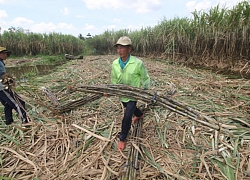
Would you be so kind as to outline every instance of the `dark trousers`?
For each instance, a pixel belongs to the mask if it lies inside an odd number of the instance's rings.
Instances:
[[[121,140],[119,141],[125,141],[127,137],[129,131],[131,127],[132,119],[133,114],[138,117],[142,116],[143,114],[140,109],[139,110],[136,106],[137,101],[131,101],[127,102],[122,102],[123,106],[126,108],[124,114],[124,116],[122,122],[122,126],[119,139]]]
[[[22,122],[27,122],[27,118],[25,110],[25,103],[16,93],[11,90],[3,90],[1,91],[0,92],[0,100],[4,107],[4,110],[6,122],[4,122],[8,125],[12,123],[13,122],[13,118],[12,111],[13,109],[18,113],[19,117],[20,118]]]

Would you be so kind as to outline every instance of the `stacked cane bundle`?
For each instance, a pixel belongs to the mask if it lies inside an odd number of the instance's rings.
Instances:
[[[9,89],[13,89],[16,85],[15,77],[11,76],[11,75],[7,73],[3,75],[1,81],[3,83],[4,87],[6,90]]]
[[[219,124],[216,120],[209,117],[187,106],[173,100],[168,97],[160,96],[159,94],[158,96],[156,92],[151,92],[148,90],[143,90],[139,88],[123,85],[113,85],[107,84],[109,85],[82,85],[72,88],[74,91],[78,91],[91,93],[102,94],[106,94],[109,96],[119,96],[128,97],[143,101],[144,102],[148,104],[158,105],[168,109],[179,114],[183,116],[185,116],[197,122],[216,130],[229,129],[236,129],[237,127],[235,126],[227,125],[220,123]],[[85,104],[84,98],[81,102],[81,103]],[[87,98],[87,99],[89,103],[89,99]]]

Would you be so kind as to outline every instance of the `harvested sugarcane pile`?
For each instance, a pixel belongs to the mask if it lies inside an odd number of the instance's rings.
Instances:
[[[27,112],[33,119],[34,125],[23,131],[11,126],[0,125],[1,141],[0,151],[1,167],[1,173],[0,177],[18,179],[94,179],[120,179],[124,177],[135,177],[141,179],[249,179],[250,175],[249,144],[250,137],[249,124],[249,105],[250,81],[242,79],[229,79],[224,76],[201,70],[192,69],[185,67],[145,58],[143,59],[151,77],[151,90],[141,92],[141,96],[148,92],[149,98],[139,100],[137,105],[147,107],[143,123],[132,126],[128,139],[128,147],[122,152],[117,151],[118,135],[120,131],[123,108],[119,101],[119,93],[125,94],[125,90],[119,90],[110,86],[109,75],[112,60],[117,56],[100,56],[97,61],[95,57],[87,57],[83,60],[70,61],[55,71],[45,76],[35,78],[27,83],[17,84],[23,88],[19,93],[27,98]],[[41,90],[40,86],[46,86],[55,96],[60,106],[55,105]],[[103,97],[102,92],[106,92],[106,88],[113,90],[109,97]],[[169,108],[181,106],[180,113]],[[195,120],[196,119],[209,123],[209,126]],[[157,102],[150,105],[152,98]],[[166,97],[169,104],[164,106]],[[89,97],[97,95],[95,100]],[[138,132],[137,125],[142,125]],[[17,116],[14,122],[18,124]],[[72,90],[68,86],[77,88]],[[159,98],[155,99],[155,92]],[[181,114],[183,111],[189,115]],[[87,91],[89,87],[94,88]],[[54,112],[65,112],[60,114]]]
[[[149,105],[158,105],[168,109],[173,112],[175,112],[181,115],[189,118],[197,122],[207,126],[216,130],[223,130],[224,128],[229,129],[237,129],[237,126],[232,126],[223,124],[218,122],[214,119],[204,115],[196,110],[194,110],[191,108],[173,100],[169,97],[165,96],[158,96],[156,91],[153,93],[139,88],[123,85],[81,85],[74,87],[70,87],[70,91],[76,91],[92,93],[96,93],[97,94],[92,94],[83,98],[61,105],[55,103],[55,98],[50,96],[55,96],[51,93],[48,94],[52,102],[56,105],[55,110],[56,113],[61,113],[69,111],[84,105],[88,103],[96,100],[102,97],[104,93],[110,96],[123,96],[128,97],[142,101]]]
[[[63,104],[55,108],[55,112],[58,113],[62,113],[70,111],[84,105],[85,104],[96,100],[101,98],[102,96],[103,95],[96,94],[93,94],[89,95],[83,98],[73,101],[69,103]]]
[[[100,86],[92,85],[82,85],[78,87],[75,87],[75,91],[80,91],[85,92],[102,94],[105,93],[108,95],[113,96],[124,96],[143,101],[148,104],[153,104],[161,106],[168,109],[173,112],[175,112],[181,115],[189,118],[195,121],[207,126],[216,130],[222,130],[223,128],[236,129],[238,128],[235,126],[225,125],[216,121],[216,120],[202,114],[197,111],[196,111],[191,108],[173,100],[170,98],[165,96],[161,96],[157,95],[157,92],[151,93],[142,89],[128,86],[124,85],[98,85]]]

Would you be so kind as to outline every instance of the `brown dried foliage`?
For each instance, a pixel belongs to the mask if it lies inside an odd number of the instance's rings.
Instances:
[[[128,158],[136,160],[138,165],[130,176],[139,179],[230,179],[220,164],[232,171],[236,179],[249,179],[249,137],[248,133],[249,103],[248,97],[250,92],[249,81],[242,79],[231,79],[206,71],[193,69],[150,59],[143,58],[152,81],[151,90],[156,92],[163,96],[169,96],[176,101],[180,102],[214,119],[220,123],[228,126],[225,131],[217,131],[171,111],[158,106],[148,107],[143,101],[139,101],[138,105],[146,108],[140,137],[134,137],[133,133],[137,130],[133,124],[129,135],[127,148],[122,152],[117,151],[116,146],[121,125],[121,121],[123,114],[123,109],[117,96],[104,97],[76,108],[64,114],[55,114],[50,108],[55,106],[50,102],[49,98],[36,88],[32,87],[32,92],[23,91],[22,95],[26,98],[28,105],[34,109],[28,112],[35,124],[22,131],[14,127],[9,127],[5,130],[12,139],[6,140],[6,137],[1,137],[0,155],[1,163],[1,176],[16,179],[32,179],[36,177],[41,180],[46,179],[120,179],[125,176],[127,169],[132,164],[127,164]],[[53,92],[61,104],[69,103],[88,95],[88,93],[78,92],[69,93],[66,87],[81,84],[109,84],[111,63],[115,56],[88,57],[83,60],[72,61],[55,72],[42,78],[36,78],[37,86],[45,86]],[[131,149],[137,150],[139,156],[130,155]],[[233,125],[237,129],[231,129]]]

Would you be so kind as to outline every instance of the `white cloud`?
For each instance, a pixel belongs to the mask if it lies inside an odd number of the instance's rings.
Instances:
[[[64,7],[63,11],[62,9],[62,13],[65,15],[68,15],[70,11],[69,10],[67,7]]]
[[[98,9],[107,8],[116,9],[120,7],[123,2],[118,2],[121,1],[121,0],[95,0],[96,1],[90,0],[82,0],[87,6],[87,8],[92,9]]]
[[[56,26],[61,29],[70,29],[68,30],[73,29],[74,29],[74,26],[71,24],[64,23],[60,23]]]
[[[121,21],[121,19],[116,18],[112,20],[114,21],[112,22],[116,23],[120,23]]]
[[[115,25],[110,25],[108,26],[104,26],[103,29],[106,30],[115,30],[117,26]]]
[[[1,23],[0,30],[0,34],[3,32],[8,30],[7,26],[8,28],[8,26],[7,22],[3,21],[0,20],[0,25]]]
[[[5,10],[0,10],[0,19],[5,18],[9,17],[8,16]]]
[[[86,17],[83,15],[78,15],[75,17],[79,18],[83,18],[82,19]]]
[[[75,29],[73,25],[72,24],[62,23],[57,24],[57,25],[51,22],[50,23],[46,23],[42,22],[42,23],[32,25],[31,27],[31,31],[33,32],[40,33],[46,33],[57,32],[61,32],[67,30],[73,30]]]
[[[190,1],[186,3],[186,6],[189,12],[193,12],[195,9],[196,1]]]
[[[100,34],[107,30],[112,30],[117,27],[114,25],[105,26],[99,27],[97,28],[96,26],[86,23],[82,29],[82,32],[83,30],[86,34],[89,33],[93,36],[94,35]]]
[[[196,10],[199,11],[204,10],[202,11],[206,11],[212,8],[213,7],[217,6],[219,3],[219,5],[222,9],[224,7],[231,8],[236,5],[240,2],[245,1],[243,0],[207,0],[199,1],[193,0],[188,2],[187,1],[186,6],[189,12],[192,12]]]
[[[119,26],[119,27],[116,25],[112,25],[104,26],[102,27],[100,32],[97,33],[101,33],[107,30],[112,30],[116,31],[120,29],[125,29],[133,31],[136,30],[140,30],[144,27],[146,27],[145,24],[139,24],[135,25],[129,24],[129,25],[122,27]]]
[[[0,0],[0,4],[6,4],[15,3],[16,0]]]
[[[32,26],[31,27],[31,31],[34,32],[40,33],[49,32],[53,32],[56,30],[57,26],[54,24],[50,22],[51,23],[47,23],[41,22],[43,23],[36,24]]]
[[[34,21],[32,20],[26,19],[28,18],[21,17],[17,17],[11,22],[13,25],[14,26],[19,26],[23,27],[34,23]]]
[[[93,25],[89,25],[91,24],[86,23],[84,29],[87,30],[95,30],[95,26]]]
[[[137,28],[138,30],[138,27],[133,25],[128,25],[126,29],[128,29],[132,31],[136,30]]]
[[[136,9],[136,12],[141,13],[148,12],[152,11],[157,10],[161,7],[161,4],[159,0],[139,0],[135,1],[132,1],[131,3],[131,7],[134,9]]]
[[[135,11],[140,13],[152,11],[159,9],[161,7],[161,3],[160,0],[125,0],[127,1],[121,0],[94,0],[96,1],[90,0],[82,0],[86,5],[88,9],[104,9],[102,8],[109,9],[123,9],[125,8],[135,10]]]
[[[203,10],[207,10],[211,8],[212,6],[211,1],[204,1],[200,2],[194,1],[188,1],[190,2],[186,3],[186,7],[187,7],[189,12],[192,12],[196,10],[198,11]]]
[[[218,4],[222,7],[226,6],[226,7],[230,8],[236,5],[240,2],[245,1],[243,0],[217,0],[216,3],[217,4]]]

